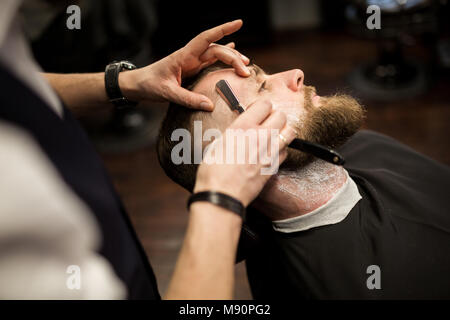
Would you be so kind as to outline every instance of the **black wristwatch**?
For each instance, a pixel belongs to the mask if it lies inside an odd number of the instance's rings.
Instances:
[[[110,102],[117,107],[135,106],[138,103],[131,101],[124,97],[120,89],[118,81],[119,73],[125,70],[131,70],[136,69],[135,65],[128,61],[121,61],[117,62],[113,62],[107,65],[105,69],[105,86],[106,92]]]

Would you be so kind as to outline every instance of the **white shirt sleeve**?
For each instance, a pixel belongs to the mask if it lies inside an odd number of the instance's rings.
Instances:
[[[0,299],[119,299],[127,297],[125,287],[117,277],[108,261],[96,252],[100,242],[99,232],[94,218],[88,208],[69,188],[32,138],[21,129],[0,121]]]

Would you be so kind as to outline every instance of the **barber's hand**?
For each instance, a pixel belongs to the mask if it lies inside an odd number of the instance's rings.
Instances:
[[[290,127],[286,124],[286,116],[280,111],[272,112],[272,108],[270,102],[260,102],[255,104],[235,120],[228,129],[243,129],[244,132],[249,129],[254,130],[264,129],[268,130],[267,135],[265,138],[258,134],[258,139],[256,156],[258,159],[254,158],[250,159],[249,144],[246,139],[246,159],[245,164],[208,164],[205,160],[199,167],[194,192],[209,191],[215,191],[227,194],[241,201],[246,206],[255,199],[271,176],[266,174],[261,174],[261,168],[270,166],[261,162],[259,158],[260,151],[266,149],[268,155],[275,156],[279,151],[279,160],[278,165],[284,161],[287,155],[287,146],[296,136],[295,130]],[[213,143],[206,153],[205,158],[218,151],[225,155],[230,145],[225,133]],[[284,138],[283,141],[278,134],[274,137],[280,141],[277,150],[270,150],[272,136],[269,129],[278,129],[280,133]],[[236,155],[236,143],[234,143],[234,155]],[[279,169],[277,165],[275,169]]]
[[[231,34],[240,29],[243,23],[242,20],[236,20],[205,31],[201,33],[193,39],[185,46],[168,56],[146,67],[131,71],[120,73],[119,80],[119,84],[124,94],[129,100],[136,101],[150,100],[155,101],[159,101],[168,100],[191,108],[211,111],[214,107],[212,102],[207,96],[192,92],[181,87],[181,81],[185,77],[194,75],[204,68],[219,60],[232,66],[238,75],[246,77],[251,74],[246,66],[249,62],[248,58],[244,56],[234,49],[234,43],[230,43],[225,46],[213,43],[227,35]]]

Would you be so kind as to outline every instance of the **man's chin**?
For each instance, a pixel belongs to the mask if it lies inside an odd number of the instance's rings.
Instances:
[[[337,148],[346,142],[362,125],[365,115],[364,110],[357,100],[352,97],[345,95],[337,95],[329,97],[320,97],[320,106],[316,108],[311,107],[314,97],[309,99],[311,104],[308,110],[307,118],[303,126],[298,125],[298,128],[302,128],[299,132],[299,136],[308,141],[314,142],[325,146],[329,148]],[[289,148],[287,157],[285,161],[279,168],[288,170],[297,169],[304,166],[313,160],[313,156],[297,150]]]
[[[304,135],[305,139],[331,148],[337,148],[346,142],[361,126],[365,117],[365,111],[356,99],[347,95],[336,95],[331,97],[325,97],[321,99],[321,107],[312,110],[308,116],[305,125]]]

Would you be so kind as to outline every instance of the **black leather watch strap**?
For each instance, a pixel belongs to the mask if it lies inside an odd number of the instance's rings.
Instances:
[[[127,61],[123,61],[121,62],[114,62],[106,66],[105,73],[105,87],[107,95],[111,103],[112,103],[116,106],[127,106],[131,105],[132,106],[137,105],[137,103],[126,99],[120,89],[118,81],[119,73],[124,70],[131,70],[136,68],[134,65]]]
[[[189,197],[187,205],[188,209],[192,203],[198,201],[202,201],[209,202],[223,208],[231,211],[237,214],[244,219],[245,213],[245,208],[243,204],[238,200],[228,195],[219,192],[211,191],[205,191],[203,192],[199,192],[193,194]]]

